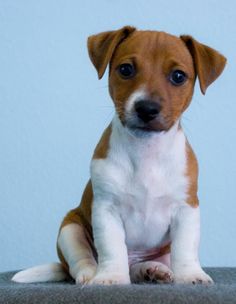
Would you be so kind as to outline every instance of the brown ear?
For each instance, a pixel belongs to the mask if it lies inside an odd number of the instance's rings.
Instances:
[[[99,80],[100,79],[101,79],[105,71],[107,66],[109,63],[117,45],[136,29],[135,28],[129,26],[125,26],[119,30],[106,32],[103,32],[99,34],[91,36],[88,39],[88,48],[89,56],[98,73]]]
[[[199,80],[201,91],[204,95],[207,88],[211,83],[215,81],[222,72],[225,66],[226,62],[226,58],[215,50],[205,45],[198,42],[190,36],[186,35],[179,36],[185,43],[191,54],[193,58],[195,69]]]

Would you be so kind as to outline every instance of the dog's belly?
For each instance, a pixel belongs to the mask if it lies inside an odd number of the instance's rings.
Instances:
[[[123,162],[118,165],[106,160],[97,160],[93,162],[92,171],[95,190],[100,196],[110,197],[113,212],[118,213],[122,220],[125,233],[126,243],[128,250],[148,250],[165,246],[170,240],[169,236],[171,220],[177,206],[185,200],[186,194],[186,180],[182,167],[176,169],[173,165],[171,160],[157,167],[155,163],[144,162],[135,170],[130,166],[130,162]]]
[[[125,231],[126,241],[127,246],[128,250],[147,250],[164,246],[169,242],[169,231],[171,216],[173,209],[174,204],[170,197],[160,197],[158,198],[143,194],[139,196],[131,196],[127,193],[123,198],[123,202],[119,205],[120,211],[119,209],[123,222]]]
[[[156,166],[155,162],[150,163],[148,160],[142,162],[139,167],[130,174],[127,174],[127,170],[123,170],[122,167],[116,169],[117,174],[116,177],[120,176],[113,185],[116,195],[117,211],[121,216],[123,222],[128,250],[146,250],[163,247],[170,241],[170,229],[171,219],[177,207],[185,199],[186,183],[182,170],[174,170],[166,164]],[[172,167],[171,160],[168,164]]]

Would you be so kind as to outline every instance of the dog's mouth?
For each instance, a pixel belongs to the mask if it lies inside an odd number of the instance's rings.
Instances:
[[[126,115],[125,119],[123,121],[123,125],[125,126],[133,132],[136,133],[142,133],[140,132],[147,133],[155,133],[166,131],[168,131],[172,125],[171,123],[167,123],[163,117],[161,116],[158,117],[148,122],[145,122],[141,120],[135,115]]]
[[[127,127],[133,131],[140,131],[149,133],[152,132],[159,132],[166,131],[166,129],[162,127],[157,127],[159,128],[155,127],[156,128],[146,125],[148,126],[142,126],[132,125],[126,124]]]

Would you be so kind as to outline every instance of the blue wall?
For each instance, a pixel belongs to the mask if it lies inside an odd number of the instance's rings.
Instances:
[[[107,75],[99,82],[87,55],[86,38],[91,34],[106,30],[115,29],[127,24],[134,25],[141,29],[153,29],[162,30],[176,34],[190,34],[200,41],[221,51],[228,59],[228,65],[222,76],[208,90],[206,96],[202,96],[197,84],[193,102],[183,119],[183,126],[198,156],[200,168],[200,186],[199,193],[202,215],[202,237],[200,255],[203,266],[236,266],[236,243],[235,239],[236,223],[236,157],[235,153],[236,145],[235,119],[236,115],[236,68],[235,64],[236,28],[236,8],[235,1],[226,1],[200,0],[164,1],[150,0],[121,1],[105,0],[96,1],[24,0],[0,0],[0,213],[0,271],[22,268],[56,260],[55,244],[59,225],[66,212],[78,203],[89,174],[89,161],[94,147],[102,131],[112,117],[114,111],[107,90]]]

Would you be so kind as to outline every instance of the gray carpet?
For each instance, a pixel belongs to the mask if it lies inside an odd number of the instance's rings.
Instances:
[[[176,304],[195,303],[201,303],[205,304],[212,303],[216,304],[219,303],[236,303],[236,268],[205,268],[206,272],[211,275],[215,282],[214,286],[176,285],[163,285],[145,284],[139,285],[135,284],[127,286],[96,286],[82,287],[71,282],[51,283],[24,284],[14,283],[9,280],[13,276],[14,272],[9,272],[0,274],[0,303],[9,304],[13,303],[15,304],[19,303],[24,304],[33,303],[48,304],[59,303],[77,304],[81,303],[90,304],[108,304],[124,303],[129,304],[138,303],[162,303],[167,304],[172,303]]]

